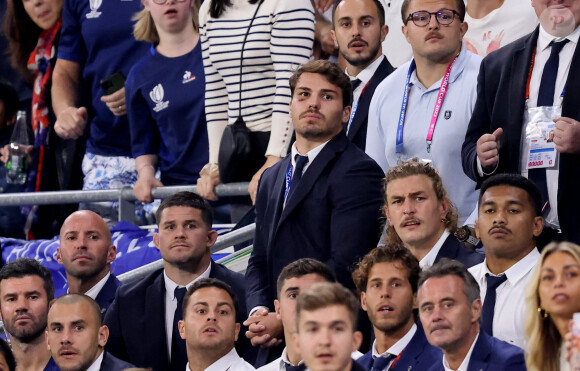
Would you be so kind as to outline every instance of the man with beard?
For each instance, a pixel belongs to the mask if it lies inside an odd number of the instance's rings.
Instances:
[[[296,133],[296,141],[287,157],[263,173],[259,184],[256,202],[256,231],[253,250],[246,273],[248,284],[248,308],[252,308],[245,324],[250,326],[250,337],[281,339],[282,331],[273,309],[274,300],[277,296],[276,283],[281,270],[290,262],[306,257],[316,259],[324,263],[335,273],[337,281],[348,287],[354,287],[349,269],[353,263],[377,245],[379,234],[379,213],[381,202],[382,172],[375,162],[346,138],[342,124],[348,120],[350,112],[351,85],[349,79],[335,64],[328,61],[316,60],[303,65],[289,78],[292,97],[290,104],[290,113]]]
[[[33,259],[21,258],[5,265],[0,271],[0,313],[5,329],[10,336],[13,354],[17,362],[17,371],[58,371],[58,368],[52,359],[44,338],[44,333],[47,323],[47,315],[50,301],[54,298],[54,285],[50,271]]]
[[[361,306],[368,314],[374,328],[375,340],[370,351],[356,361],[369,369],[378,371],[389,370],[404,370],[411,369],[424,370],[441,359],[441,352],[428,343],[421,324],[416,322],[414,311],[417,307],[416,303],[417,281],[421,270],[417,259],[403,245],[390,245],[374,249],[361,260],[353,274],[353,278],[361,295]]]
[[[382,52],[381,44],[388,32],[388,28],[385,24],[385,11],[380,1],[376,0],[341,0],[336,7],[333,16],[333,29],[331,33],[335,43],[347,64],[345,72],[350,77],[353,90],[352,111],[346,126],[347,137],[361,149],[365,150],[368,118],[368,109],[375,89],[394,69]]]
[[[57,261],[65,267],[69,287],[68,292],[72,294],[84,294],[95,300],[100,305],[102,317],[114,299],[115,293],[122,283],[110,272],[111,262],[115,260],[116,254],[116,248],[112,243],[111,234],[109,228],[103,219],[97,213],[87,210],[73,212],[64,222],[60,232],[60,245],[57,250]]]

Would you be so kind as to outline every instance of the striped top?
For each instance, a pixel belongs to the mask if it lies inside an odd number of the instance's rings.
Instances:
[[[241,99],[242,115],[247,126],[252,131],[271,131],[270,140],[265,155],[285,157],[293,128],[289,115],[289,104],[291,96],[289,86],[289,78],[297,66],[308,61],[311,55],[314,36],[314,13],[310,0],[264,0],[257,14],[247,38],[244,50]],[[251,4],[246,0],[232,0],[232,6],[227,8],[218,19],[211,18],[209,14],[210,0],[205,0],[201,7],[199,19],[203,61],[206,79],[205,108],[208,128],[209,146],[209,162],[218,163],[219,146],[224,129],[227,124],[233,124],[238,116],[240,97],[240,58],[243,39],[258,4]]]

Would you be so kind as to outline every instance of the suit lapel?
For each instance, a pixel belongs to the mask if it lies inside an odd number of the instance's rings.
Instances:
[[[489,342],[488,335],[481,331],[480,330],[479,336],[473,350],[468,366],[468,371],[485,371],[488,369],[488,365],[486,361],[491,354],[491,348]]]
[[[520,162],[520,152],[521,136],[523,125],[523,116],[525,108],[525,102],[526,88],[531,65],[531,61],[537,42],[539,28],[537,28],[527,39],[521,48],[515,52],[512,61],[511,72],[511,78],[509,90],[511,103],[509,105],[509,122],[505,123],[496,123],[501,127],[503,127],[506,132],[503,138],[512,138],[506,143],[502,141],[501,145],[508,147],[509,159],[503,163],[511,164],[508,171],[518,171]]]
[[[274,209],[273,216],[274,214],[274,220],[263,222],[272,223],[274,226],[273,232],[269,236],[268,246],[271,247],[273,243],[274,236],[279,224],[284,205],[284,199],[286,184],[286,173],[291,162],[291,154],[290,154],[280,162],[280,164],[274,179],[274,191],[268,201]]]
[[[105,284],[97,296],[95,300],[99,305],[101,309],[101,314],[103,315],[114,299],[117,288],[121,285],[120,281],[117,283],[118,279],[111,273]]]
[[[458,253],[458,248],[457,244],[454,244],[452,240],[450,240],[451,237],[456,238],[450,234],[445,240],[434,261],[434,263],[437,263],[441,258],[445,258],[454,259],[457,257]]]
[[[146,295],[146,302],[148,304],[145,310],[145,317],[143,322],[148,324],[146,340],[141,343],[145,347],[144,352],[153,352],[149,354],[158,354],[159,364],[166,368],[169,363],[167,348],[167,338],[165,326],[165,296],[164,275],[162,271],[152,285],[147,288]]]

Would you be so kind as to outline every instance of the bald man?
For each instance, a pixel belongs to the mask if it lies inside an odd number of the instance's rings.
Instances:
[[[114,299],[115,293],[122,283],[110,272],[111,262],[115,260],[116,254],[116,248],[112,243],[110,229],[102,218],[94,212],[87,210],[73,212],[63,223],[60,233],[60,245],[57,251],[57,261],[65,267],[69,289],[67,293],[76,294],[84,294],[95,300],[99,304],[102,317]]]
[[[104,347],[108,339],[109,332],[107,326],[102,325],[99,305],[92,299],[86,295],[74,294],[67,294],[55,300],[48,313],[48,322],[46,332],[46,339],[47,345],[55,362],[62,371],[85,371],[89,370],[110,371],[119,371],[134,366],[118,359],[104,351]]]

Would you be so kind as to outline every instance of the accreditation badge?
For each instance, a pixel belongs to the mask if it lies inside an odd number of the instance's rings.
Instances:
[[[561,106],[543,106],[541,107],[527,108],[525,131],[525,139],[528,145],[526,169],[545,168],[550,168],[556,166],[557,156],[558,155],[553,142],[553,131],[557,128],[553,119],[561,117]]]

